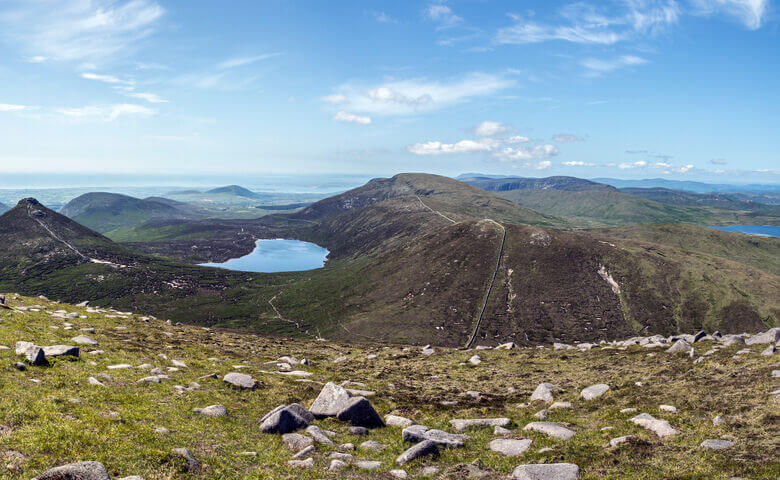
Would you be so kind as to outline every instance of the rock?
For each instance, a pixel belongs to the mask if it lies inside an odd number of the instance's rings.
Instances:
[[[79,357],[80,353],[80,348],[75,346],[61,345],[55,345],[53,346],[46,346],[42,347],[46,356],[51,357],[68,356]]]
[[[182,448],[177,448],[172,451],[174,455],[184,459],[188,473],[197,473],[200,469],[200,464],[191,453],[188,449]]]
[[[107,369],[111,370],[132,368],[133,366],[129,364],[118,364],[114,365],[110,365],[106,367]],[[154,373],[154,371],[151,372]]]
[[[508,418],[490,418],[486,419],[453,419],[449,421],[456,431],[463,431],[474,426],[499,426],[504,427],[510,424],[512,421]]]
[[[722,416],[719,415],[712,419],[713,426],[719,426],[725,423],[725,421]]]
[[[632,418],[631,421],[632,422],[654,432],[657,436],[662,438],[675,435],[679,432],[670,426],[669,421],[657,419],[646,413],[643,413]]]
[[[320,393],[311,406],[309,410],[315,417],[320,418],[336,416],[348,403],[350,399],[349,393],[343,388],[329,381],[322,389]]]
[[[87,382],[89,385],[98,386],[105,386],[105,385],[94,377],[90,376],[89,378],[88,376]]]
[[[398,469],[394,469],[396,470],[390,470],[388,473],[394,478],[398,479],[403,480],[408,478],[408,475],[406,471]]]
[[[186,368],[187,366],[185,363],[179,360],[174,360],[176,359],[172,360],[171,359],[171,363],[174,367],[179,368]]]
[[[565,440],[572,438],[575,434],[575,432],[558,423],[552,422],[532,422],[524,427],[524,430],[533,430],[558,439]]]
[[[261,431],[267,433],[276,433],[285,434],[308,426],[309,420],[300,415],[300,410],[292,406],[277,408],[264,417],[260,427]]]
[[[469,438],[465,435],[453,434],[439,430],[433,429],[428,429],[428,427],[421,425],[413,425],[402,430],[402,440],[405,442],[418,443],[429,439],[438,445],[455,448],[463,448],[465,440]]]
[[[532,439],[517,439],[499,438],[491,441],[488,446],[490,450],[500,453],[506,456],[518,456],[523,454],[529,448],[532,443]]]
[[[169,429],[168,429],[164,427],[158,427],[156,428],[155,429],[155,433],[162,434],[166,434],[170,433]]]
[[[222,417],[227,415],[227,409],[222,405],[212,405],[204,408],[197,408],[193,409],[193,413],[194,412],[207,417]]]
[[[669,405],[660,405],[659,408],[661,410],[675,414],[679,412],[678,411],[676,407]]]
[[[579,475],[579,466],[568,463],[556,463],[554,464],[530,464],[520,465],[514,469],[510,478],[516,480],[576,480]]]
[[[302,468],[309,469],[314,467],[314,458],[310,457],[304,460],[289,460],[286,465],[296,468]]]
[[[729,334],[721,337],[720,342],[725,346],[729,346],[737,344],[744,344],[746,343],[744,338],[738,335]]]
[[[241,373],[232,372],[227,374],[223,377],[223,381],[237,388],[241,389],[252,390],[257,387],[257,383],[250,375]]]
[[[780,327],[770,328],[768,331],[753,336],[747,339],[745,343],[749,345],[770,343],[774,343],[780,341]]]
[[[611,447],[615,447],[624,443],[626,443],[636,439],[637,437],[633,435],[627,435],[625,436],[617,437],[610,440],[609,444]]]
[[[44,350],[40,347],[34,345],[26,349],[24,356],[28,363],[35,366],[45,365],[47,362],[45,355]]]
[[[633,413],[637,411],[637,409],[632,407],[630,408],[625,408],[620,410],[620,413],[628,414],[629,413]]]
[[[474,355],[468,360],[470,364],[474,365],[478,365],[482,362],[480,356],[478,355]]]
[[[354,463],[357,468],[358,468],[366,470],[374,470],[379,468],[383,465],[381,461],[358,461]]]
[[[353,451],[356,449],[355,448],[354,444],[350,443],[345,443],[338,446],[338,449],[344,451]]]
[[[386,446],[383,444],[376,441],[370,440],[364,442],[360,444],[360,448],[362,449],[375,451],[379,451],[383,450]]]
[[[511,430],[509,430],[503,427],[499,426],[495,426],[494,429],[493,434],[496,435],[506,436],[512,434]]]
[[[79,462],[57,467],[47,471],[33,480],[111,480],[107,471],[103,465],[98,462],[90,461],[88,462]]]
[[[364,397],[351,397],[348,401],[336,415],[337,419],[343,421],[348,421],[357,426],[362,426],[368,428],[381,427],[385,426],[384,422],[367,399]]]
[[[766,349],[762,351],[761,355],[764,356],[770,356],[774,355],[777,351],[777,347],[774,345],[769,345]]]
[[[354,426],[350,426],[349,429],[350,433],[354,435],[368,435],[369,431],[364,427]]]
[[[35,346],[36,345],[31,342],[21,341],[17,341],[15,345],[15,354],[18,355],[24,355],[26,351],[30,348]]]
[[[287,448],[294,451],[299,451],[309,446],[313,445],[314,441],[313,439],[304,435],[296,433],[286,433],[282,435],[282,441]]]
[[[669,353],[688,353],[692,348],[689,343],[682,339],[675,342],[667,351]]]
[[[726,440],[713,439],[703,441],[700,445],[701,447],[710,449],[715,450],[720,450],[728,448],[734,446],[734,442]]]
[[[385,421],[386,425],[404,428],[415,424],[415,422],[410,419],[403,417],[389,414],[385,416]]]
[[[160,376],[151,376],[142,378],[137,381],[137,383],[161,383],[162,380]]]
[[[516,344],[513,342],[508,342],[510,343],[505,343],[498,346],[494,348],[497,350],[509,350],[518,348]]]
[[[543,383],[539,384],[531,396],[529,401],[537,401],[537,400],[549,403],[553,402],[553,393],[560,392],[562,389],[556,385],[549,383]]]
[[[91,345],[94,346],[98,345],[98,342],[85,335],[79,335],[77,336],[72,338],[71,341],[77,344],[87,345]]]
[[[555,402],[549,406],[547,410],[556,409],[570,409],[573,407],[571,403],[572,402]]]
[[[316,452],[316,447],[312,445],[309,445],[296,453],[293,456],[294,459],[300,459],[305,458],[311,455],[315,452]]]
[[[337,452],[332,452],[329,456],[329,458],[333,459],[337,459],[345,461],[350,461],[353,459],[353,455],[347,453]]]
[[[337,459],[332,459],[330,463],[328,470],[331,471],[337,471],[341,470],[346,467],[346,463],[344,461]]]
[[[14,365],[14,368],[20,371],[25,371],[27,368],[25,364],[20,362],[14,362],[13,367]]]
[[[422,468],[420,472],[420,475],[425,477],[437,475],[440,471],[438,467],[434,466],[427,466],[423,468]]]
[[[534,417],[540,420],[546,420],[548,416],[547,411],[548,413],[547,409],[544,409],[539,411],[534,414]]]
[[[411,447],[401,454],[396,460],[396,464],[402,465],[408,462],[424,456],[432,456],[437,457],[439,454],[438,446],[434,441],[426,440]]]
[[[706,332],[702,331],[699,331],[694,337],[693,342],[695,343],[700,341],[706,337],[708,337],[707,336]]]
[[[608,391],[610,387],[605,384],[596,384],[586,388],[581,391],[581,397],[586,400],[591,400],[597,398],[601,396]]]
[[[304,430],[316,441],[328,445],[333,445],[334,443],[327,436],[318,426],[310,425]]]

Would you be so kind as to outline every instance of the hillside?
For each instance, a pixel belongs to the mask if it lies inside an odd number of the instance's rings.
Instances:
[[[53,468],[81,461],[99,461],[115,479],[136,475],[147,480],[291,478],[399,478],[427,476],[434,468],[439,478],[499,480],[528,468],[519,465],[565,463],[580,475],[554,478],[624,478],[776,478],[780,473],[776,452],[778,401],[775,356],[758,353],[773,349],[760,338],[709,337],[695,343],[694,354],[666,352],[671,339],[640,337],[616,344],[477,350],[351,344],[300,339],[296,342],[176,324],[130,312],[56,303],[43,298],[5,294],[7,302],[0,310],[0,356],[8,366],[0,372],[1,476],[10,480],[30,479]],[[314,402],[326,382],[346,400],[362,395],[387,425],[361,432],[349,422],[332,417],[305,420],[293,434],[265,433],[258,428],[266,414],[279,405],[297,404],[315,410]],[[19,340],[39,345],[79,345],[78,356],[47,356],[47,366],[32,366],[13,350]],[[417,442],[410,434],[425,427],[404,428],[412,422],[439,430],[454,446],[425,447],[428,454],[404,464],[396,460]],[[224,381],[240,372],[254,389],[240,389]],[[666,432],[637,424],[646,414],[668,427]],[[726,440],[723,451],[706,448],[710,440]],[[175,449],[186,449],[192,460],[188,463]],[[294,460],[294,455],[311,443],[314,447]],[[75,336],[92,345],[74,343]],[[475,420],[470,426],[459,419]]]
[[[510,177],[504,178],[472,177],[460,178],[461,181],[485,190],[498,192],[522,189],[527,190],[549,190],[572,191],[615,191],[614,187],[607,185],[587,180],[574,177],[562,176],[553,176],[544,178],[524,178]]]
[[[168,199],[153,197],[142,199],[120,194],[100,192],[95,192],[82,195],[67,203],[60,212],[79,223],[109,236],[127,229],[133,228],[155,220],[190,219],[203,218],[207,216],[207,212],[183,203]]]
[[[680,180],[672,180],[661,178],[635,180],[631,180],[610,178],[595,178],[591,181],[607,184],[620,189],[629,188],[662,188],[699,193],[720,192],[735,192],[756,193],[765,192],[770,193],[780,191],[780,186],[771,184],[712,184],[700,182]]]
[[[11,208],[2,203],[0,203],[0,216]]]
[[[780,215],[780,209],[776,206],[768,205],[745,199],[739,194],[713,192],[704,194],[700,194],[678,190],[674,190],[663,188],[623,188],[622,192],[630,194],[654,201],[673,205],[686,206],[706,206],[726,209],[752,211],[769,210],[775,210],[775,215]]]
[[[205,191],[206,194],[224,194],[237,196],[241,197],[252,198],[256,198],[259,196],[257,194],[243,187],[236,185],[230,185],[228,186],[220,187]]]

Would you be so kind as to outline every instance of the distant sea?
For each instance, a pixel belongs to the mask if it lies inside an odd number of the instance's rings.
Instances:
[[[727,226],[714,226],[708,227],[725,231],[736,232],[757,235],[776,237],[780,237],[780,226],[764,225],[731,225]]]

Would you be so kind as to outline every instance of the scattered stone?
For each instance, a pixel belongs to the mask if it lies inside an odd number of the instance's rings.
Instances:
[[[478,365],[482,362],[480,356],[478,355],[474,355],[468,360],[470,364],[474,365]]]
[[[358,461],[354,463],[357,468],[358,468],[366,470],[374,470],[379,468],[383,465],[381,461]]]
[[[309,426],[310,420],[301,415],[303,408],[296,404],[288,406],[278,407],[263,418],[260,428],[262,432],[269,433],[276,433],[285,434]]]
[[[679,412],[678,411],[676,407],[669,405],[660,405],[659,408],[661,410],[675,414]]]
[[[310,469],[314,467],[314,458],[310,457],[304,460],[289,460],[286,465],[296,468],[301,468]]]
[[[162,434],[166,434],[170,433],[169,429],[168,429],[164,427],[158,427],[156,428],[155,429],[155,433]]]
[[[350,426],[349,429],[350,433],[354,435],[368,435],[369,432],[367,428],[358,426]]]
[[[88,376],[87,382],[89,385],[98,386],[105,386],[105,385],[94,377],[90,376],[89,378]]]
[[[701,447],[710,449],[715,450],[720,450],[728,448],[734,446],[734,442],[726,440],[713,439],[703,441],[700,445]]]
[[[581,391],[581,397],[587,400],[591,400],[597,398],[601,396],[608,391],[610,387],[605,384],[596,384],[586,388]]]
[[[392,426],[404,428],[416,424],[413,420],[403,417],[390,414],[385,416],[385,422],[387,426]]]
[[[342,387],[328,381],[322,389],[320,393],[311,406],[309,410],[315,417],[320,418],[336,416],[348,403],[350,399],[349,393]]]
[[[329,445],[333,445],[333,441],[328,438],[327,436],[318,426],[310,425],[304,430],[317,442]]]
[[[557,463],[555,464],[527,464],[516,467],[512,473],[511,478],[515,480],[576,480],[579,475],[579,466],[568,463]]]
[[[80,348],[75,346],[61,345],[56,345],[52,346],[43,346],[44,354],[48,357],[55,357],[66,356],[79,357],[80,353]]]
[[[114,365],[110,365],[106,367],[107,369],[112,370],[119,369],[123,369],[132,368],[132,365],[128,364],[118,364]]]
[[[14,368],[20,371],[25,371],[27,368],[25,364],[20,362],[14,362],[13,367],[14,365]]]
[[[762,351],[761,355],[764,356],[770,356],[774,355],[777,351],[777,347],[774,345],[769,345],[766,349]]]
[[[183,458],[186,463],[187,471],[193,473],[200,471],[200,464],[191,453],[188,449],[182,448],[173,449],[172,453],[176,456]]]
[[[669,353],[688,353],[692,348],[689,343],[682,339],[675,342],[667,351]]]
[[[312,445],[309,445],[296,453],[293,456],[294,459],[300,459],[305,458],[311,455],[315,452],[316,452],[316,447]]]
[[[71,341],[77,344],[87,345],[91,345],[94,346],[98,345],[98,342],[85,335],[79,335],[77,336],[72,338]]]
[[[565,440],[572,438],[575,434],[575,432],[558,423],[552,422],[532,422],[524,427],[524,430],[533,430],[558,439]]]
[[[329,458],[333,459],[337,459],[345,461],[350,461],[353,459],[353,455],[347,453],[337,452],[332,452],[329,456]]]
[[[504,427],[510,424],[511,420],[508,418],[490,418],[486,419],[454,419],[449,421],[456,431],[463,431],[474,426],[499,426]]]
[[[494,435],[498,435],[505,436],[510,435],[512,434],[511,430],[509,430],[503,427],[499,426],[495,426],[493,431]]]
[[[548,416],[547,411],[548,413],[547,409],[544,409],[539,411],[534,414],[534,417],[540,420],[546,420]]]
[[[490,450],[500,453],[506,456],[518,456],[523,454],[529,448],[532,443],[532,439],[510,439],[500,438],[492,440],[489,444]]]
[[[396,470],[390,470],[388,473],[394,478],[398,479],[403,480],[408,478],[408,475],[406,471],[398,469],[394,469]]]
[[[543,383],[539,384],[531,396],[530,399],[532,402],[537,400],[549,403],[553,402],[553,393],[562,391],[562,389],[556,385],[549,383]]]
[[[428,427],[421,425],[413,425],[402,430],[402,438],[404,442],[418,443],[429,439],[438,445],[455,448],[462,448],[468,437],[465,435],[454,434],[435,429],[428,429]]]
[[[383,444],[376,441],[370,440],[364,442],[360,444],[360,448],[362,449],[375,451],[379,451],[383,450],[386,446]]]
[[[424,456],[432,456],[437,457],[439,454],[438,446],[434,441],[426,440],[411,447],[404,452],[396,459],[396,463],[402,465],[408,462]]]
[[[297,433],[286,433],[282,435],[282,441],[287,448],[294,451],[299,451],[309,446],[313,445],[314,441],[313,439],[304,435]]]
[[[47,471],[33,480],[111,480],[107,471],[103,465],[98,462],[91,461],[89,462],[79,462],[57,467]]]
[[[142,378],[137,381],[137,383],[161,383],[162,380],[160,376],[154,375],[156,376],[151,376]]]
[[[254,390],[257,386],[257,382],[249,375],[241,373],[232,372],[227,374],[223,377],[223,381],[237,388],[241,389]]]
[[[712,420],[713,426],[719,426],[725,423],[725,421],[722,416],[718,415]]]
[[[547,410],[556,409],[570,409],[574,406],[569,402],[555,402],[547,408],[549,409]]]
[[[426,466],[420,471],[420,475],[423,476],[431,476],[435,475],[439,473],[439,468],[434,466]]]
[[[609,445],[612,447],[616,447],[621,444],[629,442],[636,439],[637,437],[633,435],[627,435],[625,436],[618,437],[610,439]]]
[[[628,414],[629,413],[633,413],[637,411],[637,409],[632,407],[630,408],[625,408],[620,410],[620,413]]]
[[[343,421],[348,421],[357,426],[362,426],[368,428],[381,427],[385,426],[384,422],[367,399],[364,397],[351,397],[348,401],[336,415],[337,419]]]
[[[770,343],[774,343],[780,341],[780,327],[770,328],[768,331],[752,336],[744,342],[749,345]]]
[[[194,408],[193,411],[194,412],[207,417],[222,417],[227,415],[227,409],[222,405],[212,405],[204,408]]]
[[[647,413],[643,413],[632,418],[631,421],[636,424],[654,432],[658,437],[662,438],[675,435],[679,432],[672,427],[668,421],[657,419]]]
[[[173,359],[175,360],[171,360],[171,364],[175,367],[180,368],[186,368],[187,366],[185,363],[179,360],[177,360]]]
[[[344,461],[337,459],[332,459],[330,463],[328,470],[331,471],[337,471],[341,470],[346,467],[346,463]]]

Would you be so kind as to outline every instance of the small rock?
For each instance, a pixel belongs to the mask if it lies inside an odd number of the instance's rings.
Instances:
[[[337,471],[341,470],[346,467],[346,463],[344,461],[337,459],[332,459],[330,463],[328,470],[331,471]]]
[[[314,458],[310,457],[304,460],[291,460],[287,461],[287,465],[296,468],[301,468],[310,469],[314,467]]]
[[[474,355],[468,360],[470,364],[474,365],[478,365],[482,362],[480,356],[478,355]]]
[[[488,446],[489,446],[490,450],[500,453],[506,456],[518,456],[523,454],[529,448],[532,443],[532,439],[509,439],[499,438],[491,441]]]
[[[537,400],[549,403],[553,402],[553,393],[560,392],[561,388],[556,385],[549,383],[543,383],[538,385],[533,393],[530,398],[532,402]]]
[[[726,440],[713,439],[703,441],[700,445],[701,447],[710,449],[715,450],[720,450],[728,448],[734,446],[734,442]]]
[[[227,374],[223,377],[223,381],[237,388],[241,389],[252,390],[257,387],[257,382],[249,375],[241,373],[232,372]]]
[[[318,426],[310,425],[304,430],[316,441],[328,445],[333,445],[333,441],[330,440],[326,435]]]
[[[389,414],[385,416],[385,422],[387,426],[392,426],[404,428],[415,424],[415,422],[410,419],[403,417]]]
[[[611,447],[615,447],[624,443],[626,443],[636,439],[637,437],[633,435],[627,435],[625,436],[617,437],[610,440],[609,444]]]
[[[406,471],[398,469],[394,470],[391,470],[388,472],[392,477],[397,479],[404,480],[408,478],[408,475]]]
[[[316,451],[316,447],[312,445],[309,445],[296,453],[293,457],[295,459],[300,459],[305,458],[311,455]]]
[[[360,444],[360,448],[362,449],[376,451],[380,451],[384,449],[385,445],[376,441],[370,440],[364,442]]]
[[[379,468],[383,465],[381,461],[358,461],[354,463],[357,468],[358,468],[366,470],[374,470]]]
[[[556,409],[571,409],[573,405],[569,402],[555,402],[547,408],[549,409],[547,410]]]
[[[605,384],[596,384],[586,388],[581,391],[581,397],[586,400],[591,400],[597,398],[601,396],[608,391],[610,387]]]
[[[678,411],[676,407],[669,405],[660,405],[659,408],[661,410],[675,414],[679,412]]]
[[[94,346],[98,345],[98,342],[85,335],[79,335],[77,336],[72,338],[71,341],[77,344],[87,345],[91,345]]]
[[[186,463],[187,471],[193,473],[200,471],[200,464],[191,453],[188,449],[182,448],[173,449],[172,453],[176,456],[183,458]]]
[[[14,368],[20,371],[25,371],[27,368],[25,364],[20,362],[14,362],[13,367],[14,365]]]
[[[719,415],[712,419],[713,426],[719,426],[725,423],[725,421],[722,416]]]
[[[761,352],[762,357],[763,356],[770,356],[774,355],[777,351],[777,347],[774,345],[769,345],[766,349]]]
[[[367,399],[364,397],[352,397],[348,401],[337,414],[336,417],[342,421],[348,421],[357,426],[362,426],[368,428],[381,427],[385,426],[384,422]]]
[[[417,443],[426,440],[431,440],[439,445],[454,448],[462,448],[468,437],[465,435],[454,434],[435,429],[428,429],[428,427],[421,425],[413,425],[402,430],[402,440],[405,442]]]
[[[692,348],[689,343],[684,340],[680,339],[675,342],[667,351],[669,353],[688,353]]]
[[[557,463],[555,464],[527,464],[516,467],[512,473],[511,478],[515,480],[576,480],[579,475],[579,466],[568,463]]]
[[[222,405],[212,405],[204,408],[197,408],[193,409],[193,413],[194,412],[207,417],[222,417],[227,415],[227,409]]]
[[[524,430],[531,430],[539,432],[549,436],[563,440],[567,440],[571,438],[575,435],[575,432],[558,423],[552,422],[532,422],[524,427]]]
[[[508,418],[490,418],[486,419],[453,419],[449,421],[456,431],[463,431],[471,427],[478,426],[500,426],[504,427],[510,424],[511,420]]]
[[[425,456],[432,456],[437,457],[439,453],[437,444],[430,440],[426,440],[413,446],[405,451],[396,459],[396,463],[401,465],[418,458]]]
[[[98,386],[105,386],[105,385],[94,377],[90,376],[91,377],[88,377],[87,381],[89,385]]]
[[[91,461],[89,462],[79,462],[61,466],[49,470],[35,478],[34,480],[111,480],[107,471],[103,465],[98,462]]]
[[[266,433],[277,433],[284,434],[309,426],[310,420],[306,418],[305,409],[296,404],[288,406],[278,407],[265,416],[261,421],[260,430]]]
[[[349,429],[350,433],[354,435],[368,435],[369,431],[364,427],[354,426],[350,426]]]
[[[493,431],[494,435],[498,435],[505,436],[510,435],[512,434],[511,430],[505,428],[500,426],[495,426]]]
[[[320,418],[336,416],[348,403],[350,399],[349,393],[343,388],[329,381],[322,389],[320,393],[311,406],[309,410],[315,417]]]
[[[658,436],[662,438],[668,436],[672,436],[680,433],[672,427],[668,421],[657,419],[646,413],[643,413],[632,418],[631,421],[632,422],[654,432]]]
[[[313,445],[314,441],[313,439],[304,435],[296,433],[286,433],[282,435],[282,441],[287,448],[294,451],[299,451],[309,446]]]

